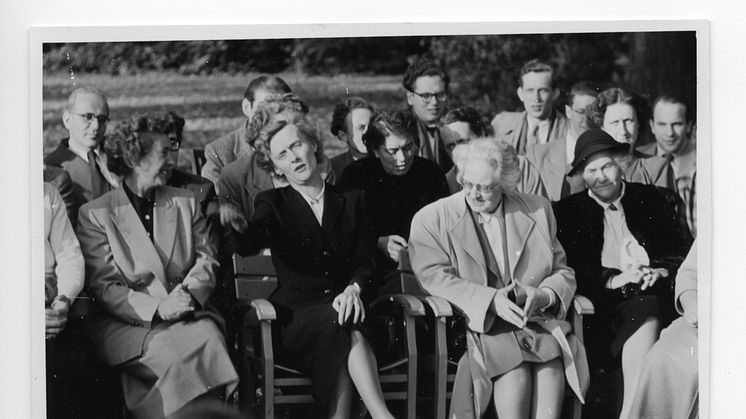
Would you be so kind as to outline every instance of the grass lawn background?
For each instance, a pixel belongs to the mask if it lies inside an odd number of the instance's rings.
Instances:
[[[186,122],[183,142],[179,160],[179,167],[190,168],[193,148],[203,148],[205,144],[238,127],[244,119],[240,105],[246,85],[259,74],[230,75],[226,74],[200,75],[184,75],[164,73],[145,73],[147,74],[121,76],[93,74],[46,74],[43,79],[43,127],[44,155],[48,155],[67,134],[61,120],[64,104],[70,93],[79,86],[93,86],[102,90],[107,97],[110,108],[110,127],[117,121],[127,119],[136,114],[145,114],[161,110],[171,110],[185,118]],[[318,128],[323,141],[325,153],[330,157],[346,151],[347,146],[332,136],[329,130],[333,106],[348,96],[360,96],[372,102],[376,109],[406,107],[405,92],[401,84],[401,76],[344,75],[331,77],[288,74],[279,74],[310,107],[309,118]]]

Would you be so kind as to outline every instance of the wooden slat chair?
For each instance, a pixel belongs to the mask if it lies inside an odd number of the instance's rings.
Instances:
[[[192,169],[195,174],[201,176],[201,170],[205,163],[206,159],[204,149],[198,148],[194,148],[192,151],[193,160],[192,158]]]
[[[448,354],[447,343],[449,338],[447,325],[460,315],[458,309],[454,307],[445,299],[429,295],[423,288],[413,272],[406,247],[400,252],[399,267],[403,292],[417,296],[429,307],[434,318],[434,344],[435,352],[430,365],[434,371],[435,379],[433,402],[434,418],[438,419],[447,418],[447,400],[451,400],[451,393],[460,354]],[[590,300],[581,295],[576,295],[573,300],[568,317],[574,335],[579,339],[580,343],[584,344],[583,329],[583,316],[594,314],[594,307]],[[570,414],[573,419],[581,419],[582,405],[569,387],[565,393],[567,398],[572,398],[572,409]],[[427,358],[423,353],[422,358]]]
[[[290,366],[277,363],[274,358],[271,323],[277,318],[275,309],[267,299],[277,286],[277,275],[270,256],[262,255],[244,257],[233,254],[233,262],[237,298],[242,309],[238,318],[239,386],[239,402],[244,409],[249,409],[253,405],[263,405],[263,418],[275,418],[275,405],[313,403],[310,378]],[[412,296],[400,294],[380,298],[371,304],[369,316],[375,315],[377,306],[389,308],[393,303],[403,314],[403,318],[396,319],[405,328],[402,338],[404,346],[403,356],[379,367],[379,375],[386,400],[403,400],[406,404],[406,418],[415,419],[417,372],[417,347],[415,339],[414,316],[425,316],[425,309],[420,300]]]

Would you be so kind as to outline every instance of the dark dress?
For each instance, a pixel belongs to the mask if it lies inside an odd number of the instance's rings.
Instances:
[[[408,240],[412,218],[423,207],[439,199],[450,195],[446,177],[436,163],[420,157],[415,157],[411,168],[405,175],[399,176],[387,174],[377,157],[369,156],[352,163],[347,167],[338,181],[338,185],[358,189],[365,191],[366,201],[374,220],[376,238],[396,234]],[[382,276],[397,268],[397,264],[381,252],[377,252],[376,262]]]
[[[574,269],[578,286],[578,293],[589,298],[595,307],[595,314],[585,322],[585,342],[592,368],[617,366],[624,343],[643,323],[648,316],[660,318],[664,326],[673,319],[673,280],[679,267],[692,243],[692,238],[684,222],[680,211],[681,201],[673,191],[655,186],[635,183],[626,183],[625,192],[621,200],[627,225],[631,233],[648,254],[651,267],[668,269],[669,277],[660,279],[653,287],[641,293],[632,288],[610,290],[605,288],[606,281],[622,271],[600,265],[604,235],[604,209],[589,196],[587,190],[572,195],[552,205],[558,224],[557,236],[566,251],[568,265]]]
[[[266,246],[271,249],[273,263],[278,274],[278,287],[269,299],[277,309],[278,321],[274,324],[281,337],[277,355],[300,360],[300,368],[312,377],[314,398],[324,410],[328,407],[333,384],[339,370],[346,362],[351,347],[350,326],[340,327],[331,301],[349,285],[356,282],[362,288],[364,301],[373,281],[375,242],[372,220],[366,211],[362,192],[326,184],[322,225],[318,223],[309,205],[298,192],[290,186],[261,192],[256,198],[254,214],[246,234],[241,236],[238,251],[242,254],[251,254]]]

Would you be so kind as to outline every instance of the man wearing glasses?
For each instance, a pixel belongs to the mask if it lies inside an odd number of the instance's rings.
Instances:
[[[583,189],[582,179],[578,176],[571,177],[567,175],[574,157],[574,151],[577,138],[588,129],[586,114],[586,109],[596,101],[600,87],[590,82],[582,81],[572,86],[568,95],[565,110],[567,117],[567,131],[565,136],[543,144],[537,144],[527,149],[525,154],[527,159],[538,169],[548,193],[548,198],[552,201],[557,201]]]
[[[417,155],[436,162],[445,173],[453,166],[453,162],[446,152],[442,142],[439,127],[439,120],[445,109],[446,105],[449,77],[441,67],[432,59],[423,58],[408,67],[403,79],[403,86],[406,90],[407,102],[417,122],[417,138],[419,149]]]
[[[77,211],[81,205],[102,195],[115,187],[119,184],[119,178],[108,171],[106,163],[106,156],[101,147],[108,120],[109,109],[106,98],[99,90],[92,87],[80,87],[72,92],[69,97],[62,116],[63,123],[69,134],[69,138],[63,139],[55,150],[43,160],[46,165],[60,167],[69,173],[73,186],[73,203],[71,209],[71,218],[74,223],[77,219]]]
[[[528,148],[536,144],[543,144],[566,137],[568,126],[567,118],[553,108],[554,101],[557,95],[557,91],[554,86],[554,70],[550,65],[537,59],[526,62],[522,68],[518,82],[517,94],[524,106],[524,112],[502,112],[496,115],[492,122],[496,137],[503,140],[512,145],[520,155],[525,155]]]

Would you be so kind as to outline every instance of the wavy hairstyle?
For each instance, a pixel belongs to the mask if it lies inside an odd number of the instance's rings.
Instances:
[[[185,120],[173,112],[162,112],[152,116],[136,115],[128,120],[117,123],[110,134],[106,136],[104,143],[104,150],[107,155],[107,168],[116,175],[128,176],[136,165],[153,150],[158,135],[174,135],[180,143]]]
[[[316,163],[321,163],[324,157],[322,144],[316,128],[305,117],[309,108],[294,94],[285,94],[268,99],[260,103],[248,126],[247,135],[252,138],[258,164],[262,169],[276,178],[284,180],[285,176],[277,172],[271,158],[270,144],[275,135],[289,124],[297,127],[302,139],[316,146]]]
[[[342,102],[336,104],[333,110],[330,131],[336,138],[340,132],[344,132],[348,134],[346,120],[348,115],[355,109],[367,109],[373,113],[375,112],[374,108],[369,102],[362,98],[358,97],[351,97]]]
[[[646,127],[646,122],[650,117],[650,112],[648,102],[641,96],[631,91],[622,88],[614,87],[605,90],[598,94],[597,99],[593,104],[588,107],[587,120],[589,127],[602,129],[606,111],[609,106],[616,104],[626,104],[632,107],[635,111],[639,126],[638,141],[642,130]]]
[[[392,135],[400,136],[407,139],[411,139],[416,142],[417,136],[416,122],[410,111],[390,110],[381,110],[372,117],[367,131],[363,135],[362,139],[371,156],[375,150],[385,143],[386,138]]]
[[[469,143],[456,146],[453,152],[453,159],[457,169],[457,180],[460,184],[463,180],[464,169],[473,161],[483,161],[489,164],[494,170],[494,176],[503,191],[510,193],[515,192],[521,176],[517,155],[515,149],[510,145],[504,142],[488,137],[483,137],[472,140]]]

